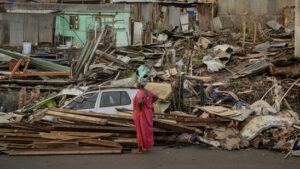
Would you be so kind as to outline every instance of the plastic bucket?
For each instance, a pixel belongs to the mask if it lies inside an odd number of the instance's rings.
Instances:
[[[72,42],[66,42],[66,46],[69,48],[73,47],[72,46]]]
[[[23,54],[30,54],[31,52],[31,43],[29,42],[23,42]]]

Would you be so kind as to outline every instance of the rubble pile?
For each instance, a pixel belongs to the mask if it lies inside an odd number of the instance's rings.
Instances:
[[[93,112],[87,108],[80,107],[73,111],[65,105],[75,100],[78,96],[83,98],[79,102],[89,105],[89,100],[94,96],[85,96],[89,91],[94,90],[101,92],[104,87],[113,89],[134,87],[137,76],[146,77],[149,81],[146,88],[153,91],[160,99],[154,106],[154,132],[156,144],[184,143],[191,144],[206,144],[213,147],[234,150],[251,146],[257,148],[266,148],[274,150],[289,151],[294,147],[300,132],[299,112],[300,108],[299,87],[300,66],[299,59],[294,58],[293,30],[287,28],[273,20],[266,23],[266,28],[262,29],[260,22],[255,24],[254,30],[243,20],[241,31],[237,32],[230,28],[211,32],[177,32],[176,29],[150,33],[151,37],[145,37],[145,41],[150,38],[152,43],[138,44],[125,47],[118,47],[113,43],[114,35],[112,28],[107,26],[96,39],[88,41],[72,63],[70,67],[48,61],[31,58],[26,55],[1,49],[0,52],[19,60],[11,72],[4,75],[0,83],[9,84],[2,88],[39,84],[42,90],[55,86],[75,91],[70,93],[61,92],[40,102],[35,99],[30,105],[26,102],[23,108],[10,114],[3,114],[0,118],[9,123],[1,123],[1,134],[0,143],[1,151],[10,155],[71,154],[114,153],[120,153],[136,146],[135,129],[131,114],[131,110],[119,108],[116,113],[108,112]],[[28,66],[34,67],[37,71],[26,73]],[[23,63],[23,71],[18,70]],[[84,108],[88,111],[79,111]]]

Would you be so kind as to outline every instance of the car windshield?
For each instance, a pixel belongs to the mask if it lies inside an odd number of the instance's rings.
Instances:
[[[98,92],[94,92],[96,93],[88,93],[78,97],[74,100],[67,106],[65,107],[67,108],[76,110],[83,109],[91,109],[95,108],[96,101],[98,96]]]

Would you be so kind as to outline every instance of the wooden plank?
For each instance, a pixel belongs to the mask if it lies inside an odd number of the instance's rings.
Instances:
[[[6,136],[21,137],[27,137],[40,138],[39,134],[35,133],[12,133],[0,132],[0,136],[4,136],[2,137]]]
[[[96,54],[99,55],[108,60],[119,64],[124,66],[128,66],[126,65],[128,64],[118,59],[114,56],[110,54],[108,54],[99,50],[96,50]]]
[[[60,134],[72,136],[87,137],[109,137],[113,135],[113,133],[107,133],[91,132],[75,132],[67,131],[69,132],[63,131],[51,131],[51,133],[55,133],[55,134],[59,133]]]
[[[61,149],[63,148],[58,149],[57,148],[53,149],[38,149],[20,150],[12,150],[6,151],[4,152],[10,155],[62,155],[81,154],[118,154],[122,153],[122,148],[67,148]]]
[[[200,131],[194,128],[185,127],[185,126],[179,124],[175,124],[170,122],[167,122],[162,120],[154,119],[154,125],[156,125],[160,127],[168,129],[172,131],[182,132],[181,131],[192,133],[196,132],[200,132]],[[66,112],[71,113],[79,114],[83,114],[95,116],[100,116],[104,118],[124,119],[127,120],[129,119],[132,120],[132,116],[113,115],[107,114],[96,113],[80,111],[72,110],[68,109],[64,109],[50,108],[50,110]],[[131,128],[134,130],[135,132],[135,128]],[[93,128],[92,126],[91,128]],[[118,129],[117,127],[116,129]]]
[[[137,144],[138,143],[136,138],[119,138],[121,137],[114,139],[114,143],[115,142],[122,144],[129,144],[127,143],[133,144]]]
[[[37,133],[35,132],[30,130],[16,129],[4,128],[0,128],[0,132],[15,133]]]
[[[17,73],[13,74],[13,76],[17,77],[21,77],[36,76],[69,76],[71,75],[70,72],[39,72],[35,73]]]
[[[45,141],[43,142],[48,141],[48,139],[40,138],[34,138],[30,137],[32,138],[18,137],[0,137],[0,141],[13,141],[28,142],[32,142]]]
[[[32,148],[44,149],[55,148],[77,148],[79,146],[79,142],[77,141],[66,141],[62,142],[35,142],[32,144]]]
[[[27,149],[32,147],[32,145],[30,144],[22,144],[10,143],[8,144],[7,144],[6,148],[9,149]]]
[[[213,81],[213,78],[208,76],[186,76],[192,78],[199,80],[201,80],[206,83],[209,82]]]
[[[77,83],[74,81],[58,80],[0,80],[0,83],[3,84],[13,84],[30,85],[45,85],[50,86],[48,85],[55,86],[62,86]]]
[[[90,123],[94,124],[105,125],[107,122],[108,121],[103,119],[91,117],[79,115],[69,114],[58,112],[51,111],[47,111],[46,114],[47,115],[58,117],[65,118],[65,119],[78,121]]]
[[[91,139],[87,137],[88,138],[76,137],[72,136],[64,135],[60,133],[45,133],[41,132],[40,135],[42,138],[58,140],[76,140],[80,142],[81,143],[89,144],[94,145],[106,146],[111,147],[121,147],[121,145],[112,141],[107,140],[103,140]]]
[[[40,132],[39,134],[41,138],[49,139],[58,140],[72,140],[79,139],[82,137],[77,137],[66,135],[65,135],[58,133],[50,133]]]
[[[179,122],[208,122],[212,123],[227,122],[231,120],[228,119],[223,119],[207,118],[199,118],[191,117],[193,118],[188,117],[184,117],[184,118],[181,117],[176,120]]]
[[[33,124],[35,122],[40,120],[45,116],[45,112],[49,110],[47,109],[41,109],[43,110],[39,110],[30,116],[32,117],[28,122],[29,124]]]
[[[120,122],[110,121],[108,121],[107,124],[115,126],[128,127],[135,127],[135,125],[133,124]]]
[[[122,146],[118,143],[112,141],[106,140],[89,139],[82,139],[84,140],[79,140],[79,142],[92,145],[96,145],[109,147],[113,147],[122,148]]]
[[[224,107],[220,106],[205,106],[199,107],[201,106],[196,106],[196,107],[205,112],[212,114],[219,115],[217,116],[229,117],[236,116],[242,114],[242,112],[236,111],[234,109],[234,111]]]
[[[53,124],[53,129],[57,130],[72,131],[87,131],[91,132],[92,131],[105,132],[122,133],[136,133],[136,129],[132,127],[120,127],[102,126],[95,126],[77,125],[69,125],[59,124],[55,124],[54,126]],[[154,127],[153,132],[156,133],[165,133],[170,132],[172,131],[168,131],[161,129],[155,129]]]
[[[188,143],[190,143],[190,141],[188,140],[177,139],[176,137],[164,136],[154,136],[154,140],[156,141],[160,141],[173,142]]]
[[[61,112],[74,114],[79,115],[83,115],[87,116],[98,117],[107,119],[122,120],[133,120],[133,117],[132,116],[118,115],[111,114],[99,113],[91,112],[81,111],[68,109],[64,109],[54,108],[54,107],[49,109],[52,111]]]
[[[202,133],[201,130],[197,129],[198,128],[187,127],[180,124],[178,124],[170,122],[165,121],[158,119],[153,119],[153,122],[154,126],[157,126],[161,128],[169,130],[180,133]]]

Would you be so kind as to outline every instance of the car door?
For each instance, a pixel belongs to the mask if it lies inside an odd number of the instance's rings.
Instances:
[[[79,110],[91,112],[95,112],[96,110],[96,102],[98,97],[98,93],[100,92],[90,92],[78,97],[75,99],[70,103],[66,106],[64,108],[76,110]]]
[[[128,93],[129,92],[125,91],[120,90],[118,91],[102,91],[101,94],[99,101],[97,112],[111,114],[116,114],[117,112],[115,108],[127,108],[131,106],[132,104],[132,99]]]

